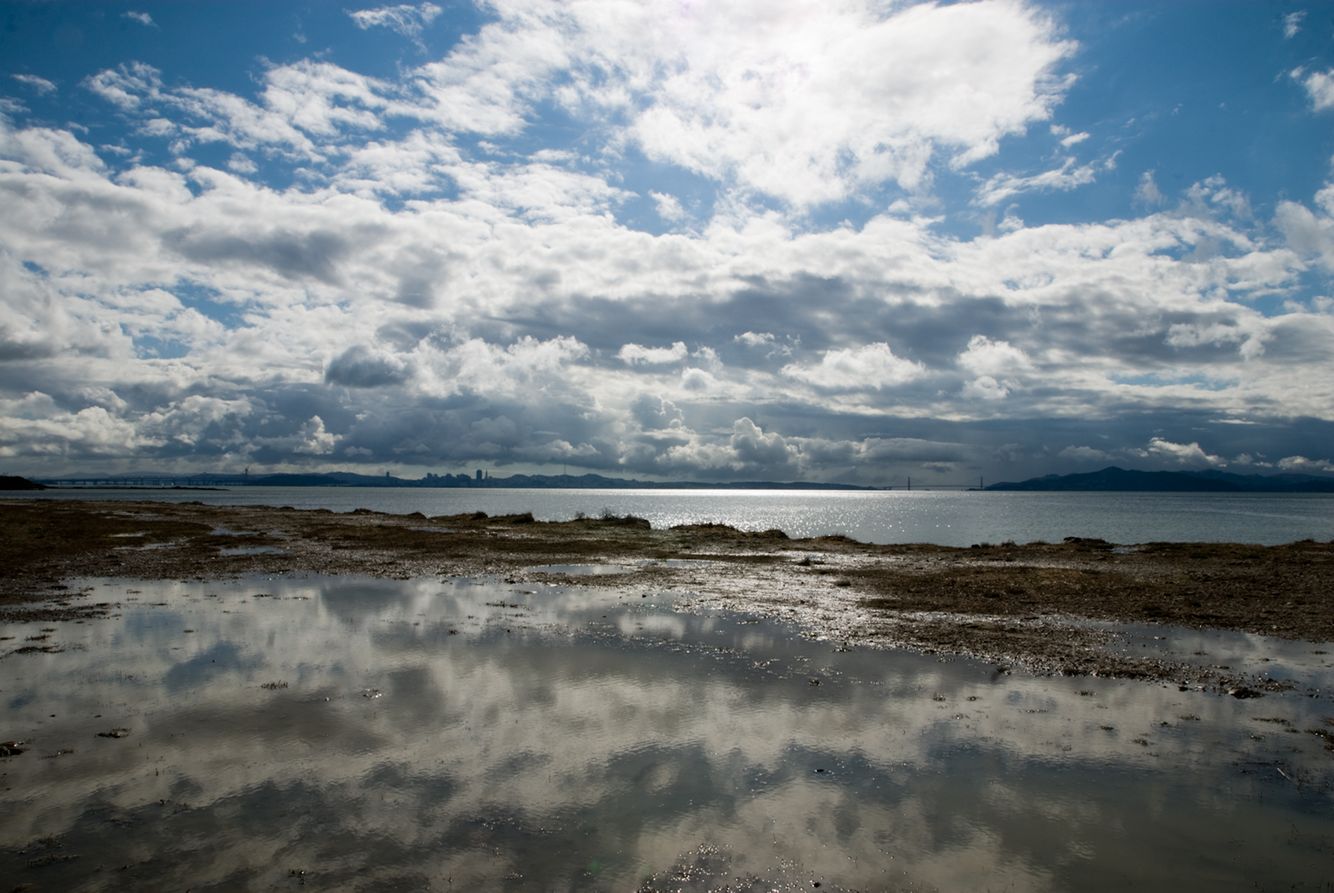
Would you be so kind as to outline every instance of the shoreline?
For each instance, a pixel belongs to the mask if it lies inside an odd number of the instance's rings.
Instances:
[[[1118,547],[1100,540],[974,546],[871,545],[836,536],[792,540],[779,530],[751,533],[712,523],[655,530],[636,518],[588,518],[563,522],[534,522],[531,515],[392,515],[361,509],[348,513],[285,507],[204,505],[199,503],[0,500],[0,620],[57,620],[103,615],[115,605],[79,606],[69,583],[80,578],[218,579],[257,574],[351,574],[385,577],[499,576],[511,581],[619,588],[641,594],[671,590],[682,610],[724,609],[784,619],[838,647],[901,647],[927,653],[966,655],[1043,674],[1118,676],[1201,687],[1232,693],[1277,690],[1285,683],[1167,658],[1133,657],[1114,649],[1115,635],[1098,624],[1149,624],[1254,634],[1315,642],[1334,642],[1334,544],[1305,541],[1275,547],[1216,543],[1156,543]]]

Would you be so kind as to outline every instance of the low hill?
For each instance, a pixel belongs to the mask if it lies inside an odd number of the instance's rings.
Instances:
[[[44,490],[48,488],[41,484],[19,476],[0,475],[0,490],[10,491],[21,490]]]
[[[1334,478],[1306,474],[1244,475],[1214,470],[1202,471],[1144,471],[1118,468],[1113,466],[1098,471],[1063,475],[1048,475],[1019,482],[1005,482],[988,485],[987,491],[1084,491],[1107,492],[1174,492],[1283,493],[1315,492],[1334,493]]]

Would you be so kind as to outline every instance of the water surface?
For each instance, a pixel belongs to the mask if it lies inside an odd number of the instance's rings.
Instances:
[[[121,602],[115,617],[75,624],[12,624],[0,630],[4,739],[22,739],[27,752],[0,761],[0,877],[50,890],[455,889],[801,889],[1179,890],[1325,889],[1334,853],[1334,756],[1322,749],[1334,704],[1304,692],[1245,701],[1167,686],[1110,680],[1034,678],[977,661],[873,650],[840,651],[776,623],[728,614],[677,614],[666,596],[643,598],[601,588],[508,585],[495,580],[264,579],[216,583],[90,582],[89,598]],[[1329,674],[1329,648],[1253,638],[1184,642],[1194,650],[1227,649],[1228,659]],[[64,648],[58,653],[9,653],[26,644]],[[1139,630],[1126,647],[1159,641]]]
[[[929,543],[958,546],[987,542],[1058,542],[1068,536],[1097,537],[1121,544],[1160,541],[1279,544],[1305,539],[1334,540],[1334,494],[1054,493],[914,491],[828,491],[455,489],[303,487],[243,487],[225,491],[80,489],[7,494],[24,498],[59,499],[75,498],[192,501],[223,505],[251,504],[346,511],[362,508],[400,514],[444,515],[480,511],[493,515],[530,512],[539,520],[569,520],[580,514],[595,517],[605,512],[646,518],[658,529],[686,523],[719,522],[745,530],[780,529],[794,537],[842,534],[869,543]]]

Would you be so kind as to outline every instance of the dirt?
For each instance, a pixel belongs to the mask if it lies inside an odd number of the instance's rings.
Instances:
[[[642,518],[604,518],[536,523],[530,514],[489,517],[481,513],[437,517],[248,506],[225,507],[188,503],[0,500],[0,622],[85,621],[115,609],[113,603],[90,604],[74,586],[80,578],[213,579],[260,573],[364,574],[394,578],[499,575],[512,582],[546,581],[571,585],[620,586],[642,594],[672,590],[683,608],[721,607],[786,618],[840,646],[887,645],[976,656],[1041,672],[1127,676],[1213,686],[1226,692],[1274,685],[1170,661],[1120,656],[1106,647],[1111,634],[1087,627],[1086,620],[1154,623],[1256,633],[1290,639],[1334,642],[1334,544],[1305,541],[1281,546],[1157,543],[1128,547],[1092,540],[953,548],[927,545],[866,545],[841,536],[791,540],[779,530],[750,533],[714,523],[654,531]],[[621,564],[625,573],[596,575],[543,573],[542,565]]]

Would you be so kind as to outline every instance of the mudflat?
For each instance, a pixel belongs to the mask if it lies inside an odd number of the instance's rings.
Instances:
[[[540,581],[619,587],[641,594],[671,590],[679,607],[723,608],[791,620],[808,633],[843,647],[890,646],[929,652],[966,654],[1043,673],[1125,676],[1211,687],[1237,694],[1286,684],[1166,657],[1139,657],[1115,647],[1116,623],[1227,630],[1319,642],[1334,642],[1334,544],[1306,541],[1280,546],[1161,543],[1115,545],[1099,540],[1071,539],[1061,543],[981,544],[966,549],[924,545],[867,545],[840,536],[793,540],[780,531],[750,532],[708,523],[655,531],[642,519],[613,517],[537,523],[528,515],[427,516],[188,503],[0,500],[0,620],[60,620],[114,611],[114,603],[93,603],[79,592],[79,578],[219,579],[251,574],[363,574],[395,578],[499,575],[509,582]]]

